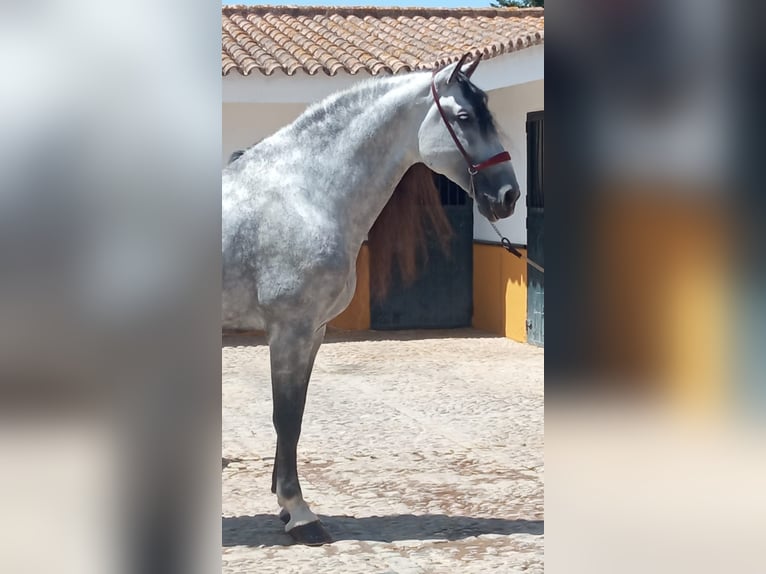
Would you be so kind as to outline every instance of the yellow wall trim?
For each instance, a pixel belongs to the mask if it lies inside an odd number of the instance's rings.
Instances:
[[[370,328],[370,310],[369,253],[368,247],[365,243],[361,249],[357,261],[357,282],[355,294],[349,306],[337,317],[329,323],[329,327],[345,330],[366,330]]]
[[[521,342],[526,342],[527,298],[527,269],[525,261],[514,256],[498,245],[489,245],[475,243],[473,247],[473,327],[487,331]],[[519,249],[525,256],[527,249]]]

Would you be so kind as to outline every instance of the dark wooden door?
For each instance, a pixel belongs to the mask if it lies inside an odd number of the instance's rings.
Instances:
[[[526,126],[527,132],[527,231],[528,257],[532,260],[544,267],[544,208],[543,175],[544,125],[543,111],[528,114]],[[527,306],[527,339],[529,343],[544,347],[544,274],[528,265]]]
[[[443,253],[435,237],[428,237],[428,258],[417,279],[411,285],[404,285],[396,268],[392,272],[392,283],[387,297],[381,301],[371,301],[371,328],[379,330],[456,328],[470,326],[472,317],[473,229],[473,202],[461,188],[442,176],[435,176],[442,204],[454,231],[448,256]]]

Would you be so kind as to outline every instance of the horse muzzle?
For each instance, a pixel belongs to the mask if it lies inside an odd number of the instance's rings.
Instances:
[[[504,185],[499,191],[496,198],[488,198],[488,207],[494,219],[487,217],[491,220],[497,220],[506,218],[514,213],[516,204],[521,195],[519,188],[511,185]]]

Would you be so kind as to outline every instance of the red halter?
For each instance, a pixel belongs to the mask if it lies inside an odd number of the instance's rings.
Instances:
[[[478,164],[474,164],[464,147],[459,140],[453,128],[449,122],[439,101],[439,96],[435,84],[435,77],[438,70],[434,70],[432,75],[431,86],[432,95],[438,111],[446,127],[458,149],[464,158],[468,166],[469,175],[474,176],[481,170],[500,163],[512,160],[508,151],[503,151]]]

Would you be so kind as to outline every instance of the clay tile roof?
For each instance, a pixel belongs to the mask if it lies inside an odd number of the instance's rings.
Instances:
[[[543,43],[544,33],[544,9],[516,9],[512,8],[458,9],[351,7],[223,6],[222,11],[222,72],[224,76],[234,71],[246,76],[256,71],[268,76],[278,70],[290,76],[300,70],[311,75],[321,72],[333,76],[342,71],[353,74],[365,71],[373,75],[398,73],[418,69],[428,69],[456,60],[464,53],[482,54],[485,59]]]

